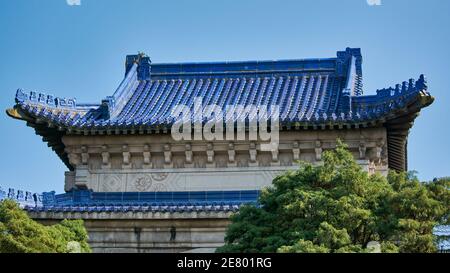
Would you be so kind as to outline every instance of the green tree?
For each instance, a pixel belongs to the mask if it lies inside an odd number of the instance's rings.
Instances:
[[[44,226],[29,218],[26,212],[19,208],[16,202],[9,200],[4,200],[0,202],[0,253],[66,253],[72,250],[71,243],[76,242],[80,245],[81,252],[90,252],[90,248],[87,242],[88,236],[83,224],[83,220],[63,220],[61,223],[50,226]]]
[[[301,162],[299,170],[287,172],[275,178],[272,186],[262,191],[258,207],[249,205],[243,206],[237,214],[233,215],[225,237],[225,245],[216,251],[221,252],[369,252],[366,245],[372,241],[380,242],[382,252],[436,252],[435,239],[432,233],[434,225],[448,223],[447,217],[450,211],[450,179],[443,179],[428,183],[421,183],[415,176],[404,173],[390,172],[387,177],[376,174],[370,175],[359,166],[345,145],[339,141],[336,150],[324,152],[322,165],[316,166]]]

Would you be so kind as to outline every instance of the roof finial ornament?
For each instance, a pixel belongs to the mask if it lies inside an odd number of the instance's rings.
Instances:
[[[408,86],[408,92],[413,92],[415,89],[415,83],[414,79],[410,78],[412,79],[409,79]]]
[[[146,57],[148,57],[144,52],[140,51],[138,51],[139,60],[140,59]]]
[[[407,87],[408,83],[405,81],[402,82],[401,93],[406,93],[407,89]]]
[[[426,91],[428,88],[427,81],[424,75],[422,73],[419,78],[416,82],[416,89],[420,91]]]
[[[395,87],[395,94],[396,96],[400,94],[401,92],[401,88],[402,88],[400,84],[396,84]]]

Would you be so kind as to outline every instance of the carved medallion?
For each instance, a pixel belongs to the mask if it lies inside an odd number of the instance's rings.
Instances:
[[[139,178],[135,179],[134,184],[135,188],[139,191],[144,192],[142,191],[147,191],[152,185],[152,180],[150,176],[146,175],[145,176],[137,177]]]

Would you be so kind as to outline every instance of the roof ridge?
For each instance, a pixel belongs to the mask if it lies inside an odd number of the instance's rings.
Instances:
[[[326,58],[310,58],[288,59],[279,59],[251,60],[241,60],[219,61],[198,61],[176,62],[168,62],[152,63],[152,66],[165,65],[208,65],[225,64],[229,64],[252,63],[263,63],[286,62],[296,62],[319,61],[333,61],[337,59],[337,57],[330,57]]]

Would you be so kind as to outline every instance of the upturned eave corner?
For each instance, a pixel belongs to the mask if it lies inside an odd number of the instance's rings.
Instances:
[[[420,114],[422,109],[428,107],[434,102],[435,98],[427,91],[426,85],[425,88],[419,91],[413,101],[406,109],[403,115],[398,114],[394,119],[390,120],[386,123],[387,130],[388,152],[389,168],[398,172],[408,171],[408,155],[407,146],[409,133],[416,119]]]
[[[429,106],[434,103],[435,99],[435,97],[431,95],[427,92],[420,92],[419,96],[419,100],[422,108],[428,107]]]
[[[22,118],[22,116],[18,113],[17,109],[13,108],[7,108],[5,111],[7,115],[8,116],[14,119],[18,119],[21,120]]]
[[[33,119],[31,119],[25,114],[21,110],[17,105],[16,105],[11,108],[7,108],[5,111],[7,115],[8,116],[14,119],[26,121],[30,121]]]

